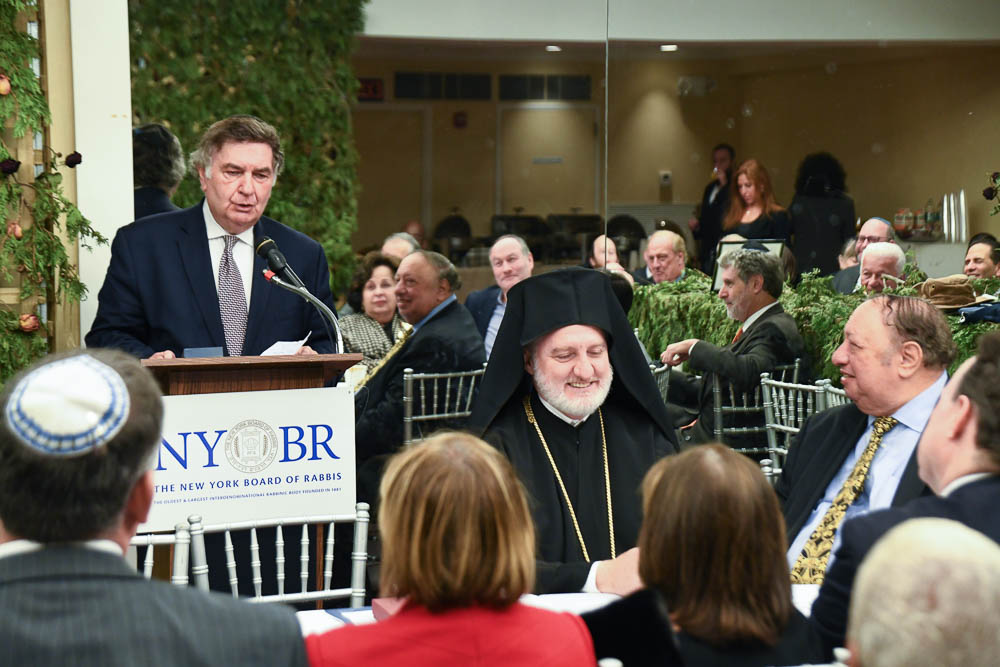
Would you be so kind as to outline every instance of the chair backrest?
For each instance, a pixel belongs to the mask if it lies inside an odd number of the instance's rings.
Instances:
[[[824,408],[830,408],[846,404],[852,401],[844,390],[833,386],[831,380],[827,379],[817,381],[816,385],[822,387],[824,391]]]
[[[332,599],[349,598],[352,608],[364,605],[369,515],[369,504],[357,502],[355,514],[325,515],[211,525],[203,525],[202,517],[194,515],[189,518],[191,541],[191,570],[195,586],[204,590],[209,590],[208,564],[204,536],[209,533],[224,533],[226,565],[232,596],[238,598],[238,585],[236,560],[239,555],[250,559],[254,590],[251,602],[273,602],[292,603]],[[331,589],[334,553],[334,526],[338,523],[353,523],[354,528],[350,587]],[[276,581],[277,594],[262,595],[262,578],[257,528],[275,527]],[[283,529],[301,525],[299,592],[285,592],[286,585]],[[250,553],[237,555],[233,547],[231,533],[238,530],[250,530]],[[309,525],[322,524],[326,531],[325,544],[315,549],[316,559],[311,558]],[[308,572],[321,559],[323,563],[323,583],[317,582],[316,590],[307,590]]]
[[[822,386],[814,385],[806,385],[770,379],[770,373],[761,373],[761,386],[765,424],[767,430],[768,454],[775,471],[779,472],[793,437],[800,429],[807,418],[825,408],[825,393]]]
[[[172,547],[172,566],[171,583],[180,586],[188,586],[188,569],[191,539],[188,523],[180,523],[175,526],[175,533],[152,533],[135,535],[130,541],[130,546],[137,549],[145,547],[141,569],[144,576],[148,579],[152,579],[155,554],[168,552]]]
[[[742,392],[736,392],[730,383],[726,382],[725,390],[718,374],[714,374],[712,390],[713,396],[713,413],[714,417],[713,432],[714,437],[721,442],[728,436],[736,436],[745,440],[749,438],[754,444],[747,447],[733,447],[736,451],[750,455],[764,454],[768,451],[760,382]],[[797,358],[792,364],[778,365],[773,370],[774,375],[782,381],[795,383],[798,378],[801,360]],[[742,423],[752,422],[752,424],[739,426],[727,425],[728,418],[738,418]]]
[[[650,364],[649,368],[654,378],[662,400],[666,405],[668,398],[669,385],[671,374],[670,375],[671,367],[667,365],[663,365],[658,367],[654,364]]]
[[[471,407],[486,367],[485,362],[482,368],[470,371],[461,371],[441,373],[415,373],[411,367],[403,370],[403,414],[404,446],[423,436],[414,434],[414,423],[420,424],[440,421],[439,427],[460,428],[461,422],[471,414]]]

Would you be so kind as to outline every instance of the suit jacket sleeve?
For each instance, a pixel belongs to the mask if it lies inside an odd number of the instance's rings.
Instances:
[[[892,527],[907,517],[901,513],[884,511],[862,516],[846,521],[840,528],[841,542],[834,559],[826,574],[818,596],[814,602],[809,619],[810,625],[818,636],[827,658],[832,658],[833,648],[845,645],[847,624],[851,592],[856,575],[865,557],[877,540]]]
[[[467,344],[468,332],[464,332],[465,339],[458,340],[459,334],[449,335],[450,328],[444,322],[432,320],[410,338],[397,357],[383,367],[369,385],[371,393],[367,405],[356,423],[355,431],[359,462],[378,455],[391,453],[397,449],[403,440],[403,369],[410,368],[417,372],[443,372],[451,370],[471,370],[485,361],[485,352],[480,338],[473,333],[478,347],[473,354],[467,353],[473,348]],[[462,305],[455,303],[454,307],[465,309]],[[379,378],[384,373],[389,374]]]
[[[305,282],[308,288],[313,295],[327,306],[336,318],[336,310],[330,285],[329,265],[321,246],[317,245],[310,271],[311,279]],[[333,353],[344,353],[346,350],[335,350],[335,339],[331,339],[333,333],[330,325],[320,311],[311,304],[306,304],[309,320],[308,326],[311,334],[307,344],[320,354]]]
[[[136,288],[138,281],[135,265],[127,231],[119,230],[116,234],[111,247],[111,258],[105,281],[98,296],[98,311],[91,329],[84,339],[88,347],[102,347],[120,349],[140,358],[147,358],[157,351],[144,342],[149,338],[148,321]]]
[[[770,371],[788,355],[788,341],[776,323],[766,319],[761,319],[746,334],[747,339],[739,346],[738,351],[714,345],[705,341],[700,341],[692,348],[689,360],[691,368],[705,372],[711,372],[728,379],[738,388],[746,388],[759,383],[761,373]]]

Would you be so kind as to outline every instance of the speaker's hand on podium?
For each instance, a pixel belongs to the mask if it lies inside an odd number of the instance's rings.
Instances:
[[[177,358],[173,351],[169,350],[165,350],[163,351],[157,352],[151,355],[148,359],[172,359]]]

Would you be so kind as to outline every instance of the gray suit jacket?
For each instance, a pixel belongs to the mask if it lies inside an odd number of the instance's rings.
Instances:
[[[82,666],[193,665],[306,665],[306,656],[300,629],[291,610],[280,606],[254,605],[225,596],[143,579],[119,556],[80,547],[62,546],[0,558],[0,665],[78,665]]]

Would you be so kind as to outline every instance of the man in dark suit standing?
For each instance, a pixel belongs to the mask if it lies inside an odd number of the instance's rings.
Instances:
[[[778,301],[783,289],[783,273],[780,261],[776,256],[761,250],[746,248],[725,255],[720,261],[723,271],[719,297],[725,302],[728,315],[742,324],[731,345],[719,347],[702,340],[692,339],[671,343],[661,355],[661,362],[675,367],[686,361],[693,370],[703,372],[700,379],[672,370],[668,399],[675,423],[690,424],[693,417],[698,418],[690,427],[690,439],[697,444],[713,440],[713,378],[717,376],[731,384],[740,393],[759,384],[760,373],[772,371],[777,365],[791,363],[804,356],[804,344],[793,319],[784,312]],[[743,440],[732,439],[731,446],[744,446]],[[735,425],[748,426],[752,424],[741,423]]]
[[[488,359],[505,312],[508,291],[514,285],[531,276],[534,265],[533,256],[524,240],[519,236],[508,234],[498,238],[491,247],[489,256],[496,285],[473,292],[467,296],[465,304],[475,321],[476,327],[484,341],[486,355]]]
[[[138,526],[145,522],[154,496],[153,470],[161,434],[163,408],[157,383],[136,359],[116,350],[93,350],[45,358],[8,383],[0,404],[0,663],[7,665],[233,664],[305,666],[306,658],[300,629],[292,612],[282,606],[252,605],[221,595],[144,579],[122,558]]]
[[[793,583],[820,584],[841,536],[839,529],[845,519],[878,509],[901,505],[927,492],[917,473],[916,446],[948,378],[946,370],[957,352],[949,326],[939,311],[922,299],[881,294],[859,305],[845,325],[844,340],[834,353],[831,361],[841,369],[843,387],[853,403],[820,412],[806,422],[789,451],[776,490],[783,504],[790,547],[787,553]]]
[[[295,341],[311,336],[299,353],[335,351],[320,314],[302,298],[268,283],[262,273],[267,264],[254,251],[265,236],[272,238],[312,294],[332,308],[328,263],[319,243],[263,215],[284,159],[277,133],[271,125],[253,116],[233,116],[211,125],[191,158],[206,198],[192,208],[149,217],[121,228],[114,239],[108,272],[99,296],[98,314],[85,340],[88,346],[118,348],[141,358],[174,358],[190,348],[221,347],[227,356],[258,355],[277,341]]]
[[[699,242],[699,262],[701,270],[708,275],[713,275],[716,247],[722,235],[722,222],[728,209],[731,188],[732,166],[734,159],[734,148],[728,144],[720,143],[712,149],[713,167],[713,178],[705,188],[699,211],[698,217],[692,217],[688,222],[694,236]]]
[[[448,259],[437,252],[418,250],[403,258],[397,271],[396,299],[400,315],[412,328],[368,375],[356,394],[356,447],[359,470],[358,500],[374,502],[377,495],[377,484],[385,458],[396,451],[403,443],[403,369],[410,368],[417,372],[448,372],[480,369],[486,360],[483,342],[467,309],[458,302],[454,293],[461,285],[457,271]]]
[[[916,452],[920,477],[933,491],[935,495],[918,499],[901,507],[874,512],[843,523],[841,543],[812,609],[810,622],[818,631],[827,649],[843,645],[852,587],[859,565],[876,541],[893,527],[909,519],[919,517],[937,517],[955,520],[983,533],[995,541],[1000,541],[1000,522],[995,511],[1000,504],[1000,422],[997,418],[997,407],[1000,403],[1000,333],[992,332],[981,339],[977,356],[965,362],[946,386],[931,414]]]

